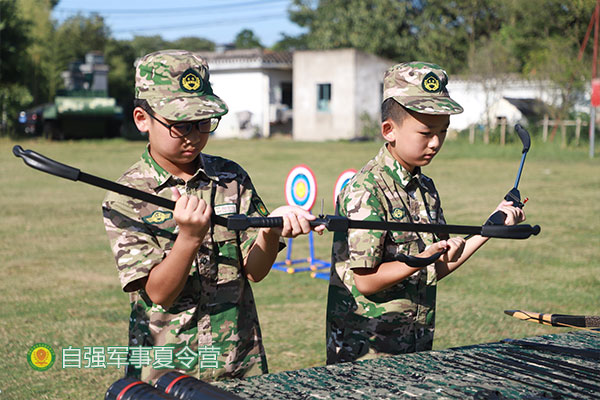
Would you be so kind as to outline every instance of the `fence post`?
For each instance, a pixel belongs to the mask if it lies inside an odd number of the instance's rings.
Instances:
[[[500,135],[501,133],[500,142],[501,146],[503,146],[505,145],[506,127],[506,118],[502,118],[501,120],[501,124],[500,128],[501,130]]]
[[[543,142],[545,142],[547,141],[548,131],[549,117],[546,113],[544,116],[543,125]]]
[[[469,128],[469,143],[472,144],[474,143],[475,137],[475,124],[471,124]]]
[[[576,140],[576,146],[579,146],[580,137],[581,123],[581,119],[579,116],[576,121],[576,128],[575,132]]]
[[[565,148],[567,144],[566,131],[566,126],[565,121],[561,121],[561,128],[562,142],[561,147]]]

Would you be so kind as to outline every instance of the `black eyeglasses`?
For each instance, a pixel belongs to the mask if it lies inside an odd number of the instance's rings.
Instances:
[[[191,122],[178,122],[171,124],[167,124],[155,117],[152,113],[148,113],[149,116],[158,122],[169,130],[169,135],[173,138],[180,138],[185,137],[191,134],[195,127],[200,133],[207,134],[214,132],[217,128],[220,121],[220,117],[213,117]]]

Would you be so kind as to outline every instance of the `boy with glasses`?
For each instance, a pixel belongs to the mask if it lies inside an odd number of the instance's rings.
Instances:
[[[223,158],[202,153],[211,133],[217,128],[220,119],[228,110],[226,104],[211,91],[207,61],[193,53],[181,50],[166,50],[145,55],[136,66],[134,122],[139,130],[148,133],[149,144],[141,159],[119,179],[120,183],[177,201],[173,212],[142,201],[108,192],[103,205],[104,222],[116,260],[123,291],[130,293],[131,313],[129,335],[129,364],[127,373],[150,383],[169,370],[177,370],[204,380],[245,377],[267,372],[267,364],[256,310],[249,280],[257,282],[265,277],[283,244],[281,237],[293,237],[310,231],[309,221],[315,217],[298,207],[281,206],[269,215],[284,217],[284,227],[255,229],[237,233],[211,223],[211,215],[245,214],[251,216],[268,216],[268,211],[254,188],[249,176],[238,164]]]

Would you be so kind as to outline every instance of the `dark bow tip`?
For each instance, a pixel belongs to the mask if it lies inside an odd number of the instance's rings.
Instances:
[[[24,152],[23,148],[19,145],[15,145],[12,150],[13,154],[17,157],[23,157],[21,156],[25,153]]]

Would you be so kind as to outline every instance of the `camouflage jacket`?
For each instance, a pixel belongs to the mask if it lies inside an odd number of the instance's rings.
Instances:
[[[254,299],[249,283],[242,270],[242,262],[256,238],[257,230],[248,230],[238,234],[220,226],[211,227],[192,265],[188,279],[180,295],[168,309],[153,303],[140,283],[140,279],[147,277],[150,270],[167,256],[179,232],[172,212],[149,203],[109,192],[103,204],[104,222],[115,258],[122,288],[130,294],[131,310],[129,334],[129,374],[140,375],[143,380],[153,382],[164,373],[175,369],[204,380],[244,377],[268,372]],[[202,166],[187,183],[162,169],[146,150],[141,159],[119,179],[120,183],[167,198],[172,199],[171,187],[176,187],[180,192],[198,196],[212,203],[215,214],[224,216],[239,213],[256,216],[269,214],[246,173],[238,164],[229,160],[204,154],[200,155]],[[140,350],[151,349],[150,359],[136,360],[136,368],[132,368],[132,352],[133,348]]]
[[[351,230],[347,232],[336,232],[333,239],[332,264],[327,307],[327,364],[379,357],[383,355],[399,354],[431,349],[433,340],[436,288],[437,278],[433,264],[421,269],[400,283],[372,295],[364,296],[355,288],[353,268],[376,268],[383,262],[393,261],[398,254],[416,255],[439,238],[432,234],[411,232],[358,230]],[[421,174],[419,168],[412,175],[401,166],[383,145],[377,156],[366,164],[348,183],[339,194],[337,206],[339,213],[352,219],[363,220],[425,223],[445,223],[438,194],[431,179]]]

